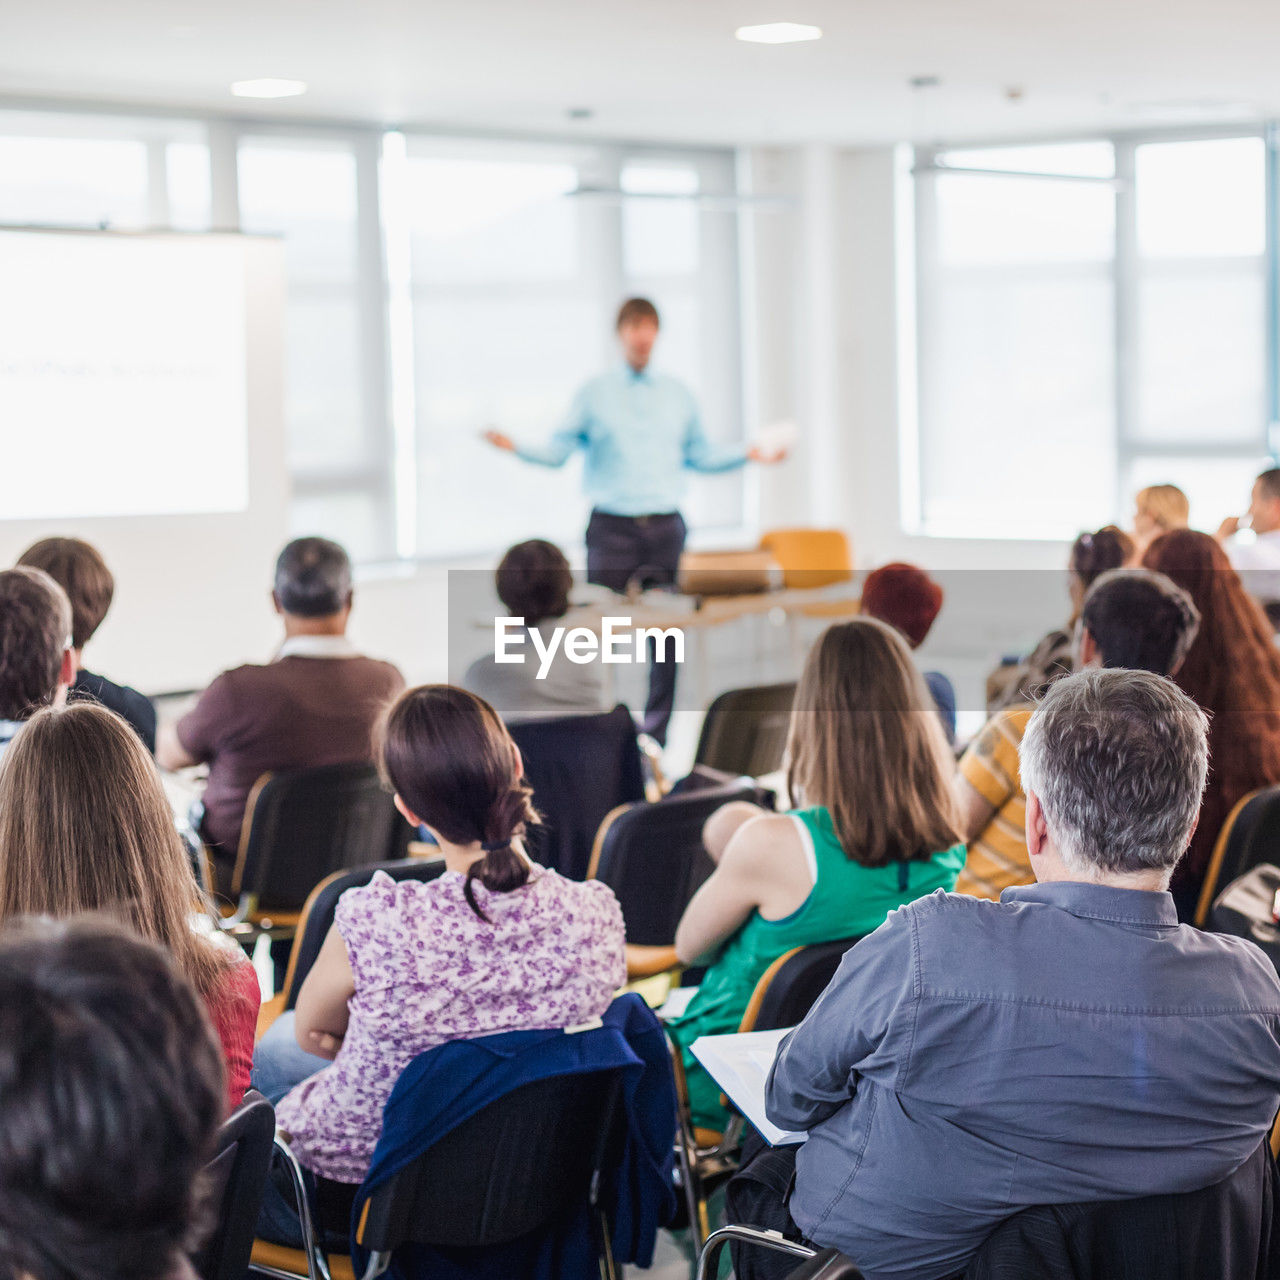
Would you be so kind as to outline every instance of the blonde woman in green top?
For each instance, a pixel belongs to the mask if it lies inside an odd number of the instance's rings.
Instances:
[[[951,891],[964,860],[950,780],[955,768],[930,695],[903,639],[891,628],[868,617],[830,626],[810,652],[796,693],[788,742],[788,789],[798,809],[778,815],[745,803],[726,804],[706,822],[703,841],[717,868],[692,899],[678,926],[675,944],[682,963],[710,965],[686,1013],[666,1025],[683,1052],[695,1125],[721,1130],[726,1122],[717,1087],[687,1050],[699,1035],[735,1032],[758,980],[774,960],[795,947],[870,934],[897,907],[936,890]]]

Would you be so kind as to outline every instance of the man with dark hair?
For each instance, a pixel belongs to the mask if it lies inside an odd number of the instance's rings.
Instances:
[[[1215,537],[1221,542],[1246,589],[1262,603],[1275,624],[1275,606],[1280,605],[1280,468],[1271,468],[1261,473],[1254,482],[1246,518],[1229,517],[1222,522]],[[1253,542],[1243,542],[1235,536],[1245,526],[1255,534]]]
[[[76,673],[69,692],[69,698],[86,697],[99,702],[124,718],[153,753],[155,749],[157,716],[152,702],[135,689],[117,684],[83,668],[83,650],[103,621],[112,603],[114,592],[114,578],[98,550],[80,539],[68,537],[50,537],[33,544],[19,559],[18,564],[43,570],[58,583],[69,599],[72,615],[72,650]]]
[[[25,720],[42,707],[62,703],[75,673],[71,634],[73,612],[64,592],[47,574],[35,568],[22,567],[0,572],[0,755]]]
[[[285,638],[273,661],[265,665],[248,664],[218,675],[184,719],[161,730],[156,759],[169,770],[207,761],[209,768],[201,830],[213,853],[220,880],[229,874],[236,855],[247,797],[259,777],[265,772],[371,760],[372,727],[383,705],[405,686],[399,671],[389,663],[362,656],[346,636],[353,600],[351,569],[345,550],[333,541],[315,537],[297,539],[283,548],[276,565],[272,602],[284,625]]]
[[[494,576],[497,593],[509,617],[523,619],[525,662],[498,662],[496,654],[485,654],[470,664],[462,680],[463,687],[488,701],[504,719],[513,720],[598,714],[609,709],[603,668],[598,662],[574,663],[568,658],[563,645],[550,646],[551,629],[569,610],[573,575],[567,559],[556,545],[541,539],[516,544],[505,553]],[[538,641],[552,656],[545,664],[534,660]]]
[[[621,593],[633,584],[643,587],[673,585],[686,536],[686,526],[678,508],[685,492],[685,470],[716,474],[740,467],[747,461],[775,462],[783,455],[737,444],[714,446],[706,437],[693,394],[679,381],[648,367],[660,324],[657,308],[646,298],[630,298],[621,305],[615,326],[624,359],[621,365],[589,381],[579,390],[565,423],[544,446],[519,445],[498,430],[485,432],[489,442],[531,463],[561,467],[578,448],[585,452],[584,480],[593,507],[586,534],[588,580]],[[648,645],[651,668],[649,696],[643,723],[644,730],[663,742],[674,701],[675,662],[655,659],[655,644]]]
[[[1094,581],[1083,601],[1077,637],[1078,665],[1143,670],[1171,676],[1177,671],[1195,639],[1199,626],[1200,614],[1190,596],[1163,574],[1143,569],[1119,569],[1106,572]]]
[[[998,711],[972,742],[959,763],[954,785],[969,855],[957,883],[957,892],[996,899],[1006,887],[1032,883],[1033,871],[1024,835],[1025,795],[1019,768],[1020,745],[1034,706],[1025,704]],[[1096,577],[1082,603],[1081,618],[1074,639],[1074,662],[1077,667],[1129,668],[1169,677],[1181,663],[1198,633],[1199,614],[1189,596],[1164,575],[1141,569],[1115,569]]]
[[[0,1145],[0,1275],[28,1280],[176,1280],[195,1276],[185,1261],[204,1225],[198,1173],[210,1157],[225,1103],[221,1054],[198,997],[162,950],[103,920],[87,917],[68,922],[35,921],[11,926],[0,934],[0,1082],[4,1137]]]

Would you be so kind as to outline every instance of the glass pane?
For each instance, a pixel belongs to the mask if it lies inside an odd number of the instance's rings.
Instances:
[[[211,223],[211,180],[209,148],[206,143],[169,143],[166,149],[166,170],[170,225],[176,229],[198,231],[209,230]]]
[[[244,231],[284,235],[285,259],[290,281],[353,281],[357,271],[357,201],[355,157],[348,144],[337,142],[310,145],[296,140],[253,139],[242,142],[238,152],[238,174],[241,224]]]
[[[405,178],[415,278],[422,281],[489,283],[525,280],[555,280],[575,277],[580,269],[580,203],[566,195],[579,185],[576,167],[561,163],[419,157],[407,160]]]
[[[691,198],[699,189],[698,171],[690,166],[628,164],[622,170],[620,185],[622,190],[638,197],[623,202],[624,270],[628,276],[667,276],[696,273],[699,259],[699,213],[697,203]]]
[[[299,286],[292,289],[288,300],[286,341],[287,361],[286,408],[289,433],[288,452],[290,466],[297,470],[330,469],[367,462],[361,379],[361,334],[357,301],[353,290],[316,291]]]
[[[1014,147],[950,150],[938,156],[940,162],[967,167],[1091,177],[1112,177],[1115,171],[1114,149],[1111,143],[1103,141]]]
[[[1144,270],[1138,290],[1139,353],[1137,375],[1136,438],[1153,441],[1258,441],[1261,450],[1265,423],[1264,365],[1265,329],[1264,285],[1261,268],[1245,263],[1201,266],[1188,262]]]
[[[420,460],[419,545],[424,555],[494,549],[534,536],[571,544],[579,541],[587,518],[577,458],[558,471],[534,466],[500,453],[478,439],[479,431],[492,424],[521,441],[543,442],[563,419],[576,386],[591,372],[583,353],[596,350],[600,320],[599,308],[590,300],[548,298],[440,299],[421,297],[414,307]]]
[[[1110,519],[1114,490],[1113,310],[1110,277],[1103,269],[1076,272],[958,273],[944,277],[935,300],[936,322],[921,383],[921,459],[923,522],[926,533],[950,536],[1065,538]]]
[[[1213,533],[1226,516],[1243,513],[1247,508],[1254,479],[1269,463],[1260,457],[1229,458],[1197,457],[1139,457],[1132,459],[1127,470],[1124,490],[1128,504],[1140,489],[1157,484],[1176,484],[1189,498],[1191,527]],[[1122,522],[1127,528],[1132,526],[1134,512],[1130,504],[1122,513]]]
[[[939,262],[951,266],[984,266],[1060,262],[1095,262],[1110,259],[1114,252],[1114,195],[1108,186],[1061,181],[943,173],[935,176],[936,190]]]
[[[374,494],[358,490],[295,494],[290,507],[290,537],[319,536],[330,538],[342,544],[355,563],[368,563],[386,559],[390,536],[390,521],[386,503]]]
[[[1150,257],[1223,256],[1262,255],[1265,241],[1265,153],[1262,138],[1238,138],[1219,140],[1147,144],[1135,149],[1135,183],[1139,254]]]
[[[147,146],[140,140],[93,138],[0,136],[0,223],[103,228],[137,229],[149,225]]]

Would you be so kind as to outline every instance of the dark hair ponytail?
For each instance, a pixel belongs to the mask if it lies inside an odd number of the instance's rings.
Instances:
[[[463,891],[472,910],[483,919],[488,919],[475,898],[474,883],[478,879],[491,894],[515,891],[529,881],[529,865],[512,846],[538,818],[531,801],[531,788],[513,777],[515,747],[505,727],[492,706],[469,692],[447,685],[427,685],[406,691],[387,711],[376,732],[376,752],[383,777],[413,811],[450,842],[463,845],[480,842],[484,854],[469,867]]]

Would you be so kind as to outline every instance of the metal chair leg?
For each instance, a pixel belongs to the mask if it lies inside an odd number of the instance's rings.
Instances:
[[[283,1160],[294,1191],[303,1241],[303,1251],[307,1259],[308,1280],[331,1280],[327,1259],[318,1241],[312,1219],[310,1202],[301,1166],[296,1156],[278,1133],[274,1141],[274,1150]]]
[[[815,1251],[809,1247],[787,1239],[777,1232],[737,1225],[730,1225],[719,1229],[709,1235],[698,1260],[696,1280],[716,1280],[721,1251],[732,1240],[758,1245],[802,1259],[815,1257]]]

